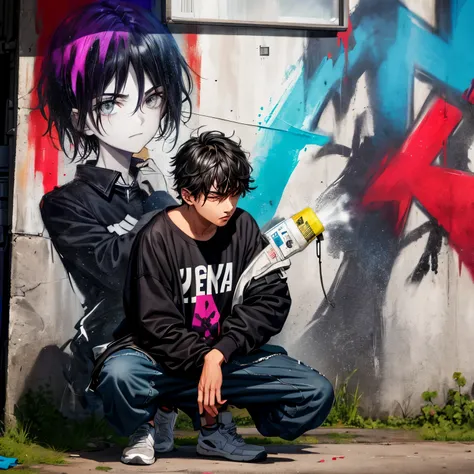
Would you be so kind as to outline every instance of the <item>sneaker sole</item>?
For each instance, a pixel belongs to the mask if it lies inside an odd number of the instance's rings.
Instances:
[[[125,464],[138,465],[151,465],[155,463],[155,457],[151,458],[139,455],[136,455],[132,457],[121,457],[121,462]]]
[[[207,449],[198,444],[196,450],[199,455],[207,457],[224,458],[231,461],[244,462],[259,462],[263,461],[267,459],[267,451],[262,451],[257,453],[253,456],[245,455],[238,455],[219,451],[215,451]]]

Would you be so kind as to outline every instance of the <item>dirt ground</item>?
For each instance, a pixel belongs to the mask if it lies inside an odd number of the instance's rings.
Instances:
[[[81,474],[93,472],[130,473],[200,473],[204,474],[233,473],[328,473],[361,474],[375,473],[380,474],[434,474],[450,472],[458,474],[474,474],[474,444],[426,442],[419,441],[416,433],[405,431],[383,430],[348,430],[321,429],[309,434],[318,437],[319,444],[307,445],[302,444],[281,446],[271,445],[266,447],[269,455],[267,461],[256,464],[236,463],[220,460],[200,458],[195,454],[195,446],[178,447],[173,453],[159,457],[153,466],[127,466],[120,463],[120,450],[116,448],[98,452],[80,453],[80,457],[68,458],[69,464],[62,466],[46,466],[41,469],[42,474]],[[238,430],[245,435],[256,435],[252,428]]]

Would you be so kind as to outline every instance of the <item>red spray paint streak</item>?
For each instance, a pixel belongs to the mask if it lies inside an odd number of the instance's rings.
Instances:
[[[42,175],[44,193],[48,192],[54,188],[58,183],[59,151],[53,144],[48,136],[43,136],[47,125],[39,110],[34,110],[38,104],[38,98],[36,90],[33,88],[30,105],[32,109],[29,118],[28,141],[30,148],[34,149],[35,157],[35,175],[40,172]],[[92,3],[93,0],[72,0],[59,2],[56,0],[37,0],[36,30],[38,35],[37,46],[37,56],[35,60],[34,69],[33,84],[35,87],[39,79],[42,61],[42,58],[45,53],[49,39],[59,24],[71,10],[87,4]],[[53,130],[53,140],[57,145],[57,134]]]
[[[342,43],[344,51],[345,57],[345,70],[347,70],[348,64],[349,45],[349,41],[352,35],[353,31],[353,26],[351,21],[349,19],[347,30],[340,32],[337,33],[338,48],[341,44]]]
[[[474,174],[431,165],[438,155],[443,152],[444,145],[463,117],[460,110],[439,98],[433,104],[418,126],[409,136],[397,154],[379,172],[363,197],[363,205],[369,208],[379,208],[388,202],[397,207],[396,229],[399,234],[403,230],[413,198],[417,200],[448,234],[450,246],[459,254],[460,265],[465,265],[474,279]],[[469,102],[474,97],[469,96]]]
[[[187,60],[190,67],[193,73],[194,77],[194,82],[196,89],[196,106],[199,110],[200,103],[201,81],[201,52],[199,46],[199,39],[198,35],[193,33],[194,34],[185,34],[185,41],[187,49]]]

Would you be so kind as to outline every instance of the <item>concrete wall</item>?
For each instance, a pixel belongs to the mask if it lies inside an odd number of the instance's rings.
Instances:
[[[290,353],[313,365],[332,378],[357,370],[365,407],[374,415],[397,410],[398,404],[418,407],[422,390],[445,388],[453,371],[460,370],[472,381],[474,356],[471,342],[474,326],[474,181],[471,164],[474,123],[469,93],[463,96],[474,77],[473,30],[474,0],[360,0],[351,2],[351,26],[347,32],[326,38],[299,32],[201,26],[191,31],[173,30],[184,54],[200,77],[193,100],[196,112],[187,129],[183,128],[179,141],[186,139],[192,128],[202,125],[238,135],[252,155],[258,189],[241,203],[263,226],[275,217],[288,216],[306,206],[317,208],[327,227],[322,256],[325,285],[334,308],[325,301],[319,282],[318,263],[314,246],[294,258],[290,274],[293,308],[287,327],[278,340],[286,345]],[[26,388],[50,381],[65,412],[77,411],[61,374],[62,345],[75,334],[74,325],[84,313],[45,231],[37,205],[45,192],[72,179],[75,167],[42,136],[41,119],[30,114],[31,94],[38,61],[35,50],[43,47],[44,34],[34,35],[34,27],[50,26],[48,0],[23,0],[22,9],[18,139],[15,178],[14,226],[8,395],[8,413]],[[166,174],[169,154],[157,146],[148,151]],[[259,56],[259,45],[271,48],[269,57]]]

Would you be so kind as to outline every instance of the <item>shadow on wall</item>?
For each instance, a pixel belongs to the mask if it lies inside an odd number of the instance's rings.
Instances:
[[[53,345],[42,348],[30,372],[25,380],[25,390],[19,400],[30,390],[34,392],[42,388],[46,388],[50,390],[55,402],[65,416],[81,416],[81,412],[85,412],[79,398],[73,396],[71,390],[66,380],[65,371],[70,365],[70,356],[63,351],[60,347]]]

